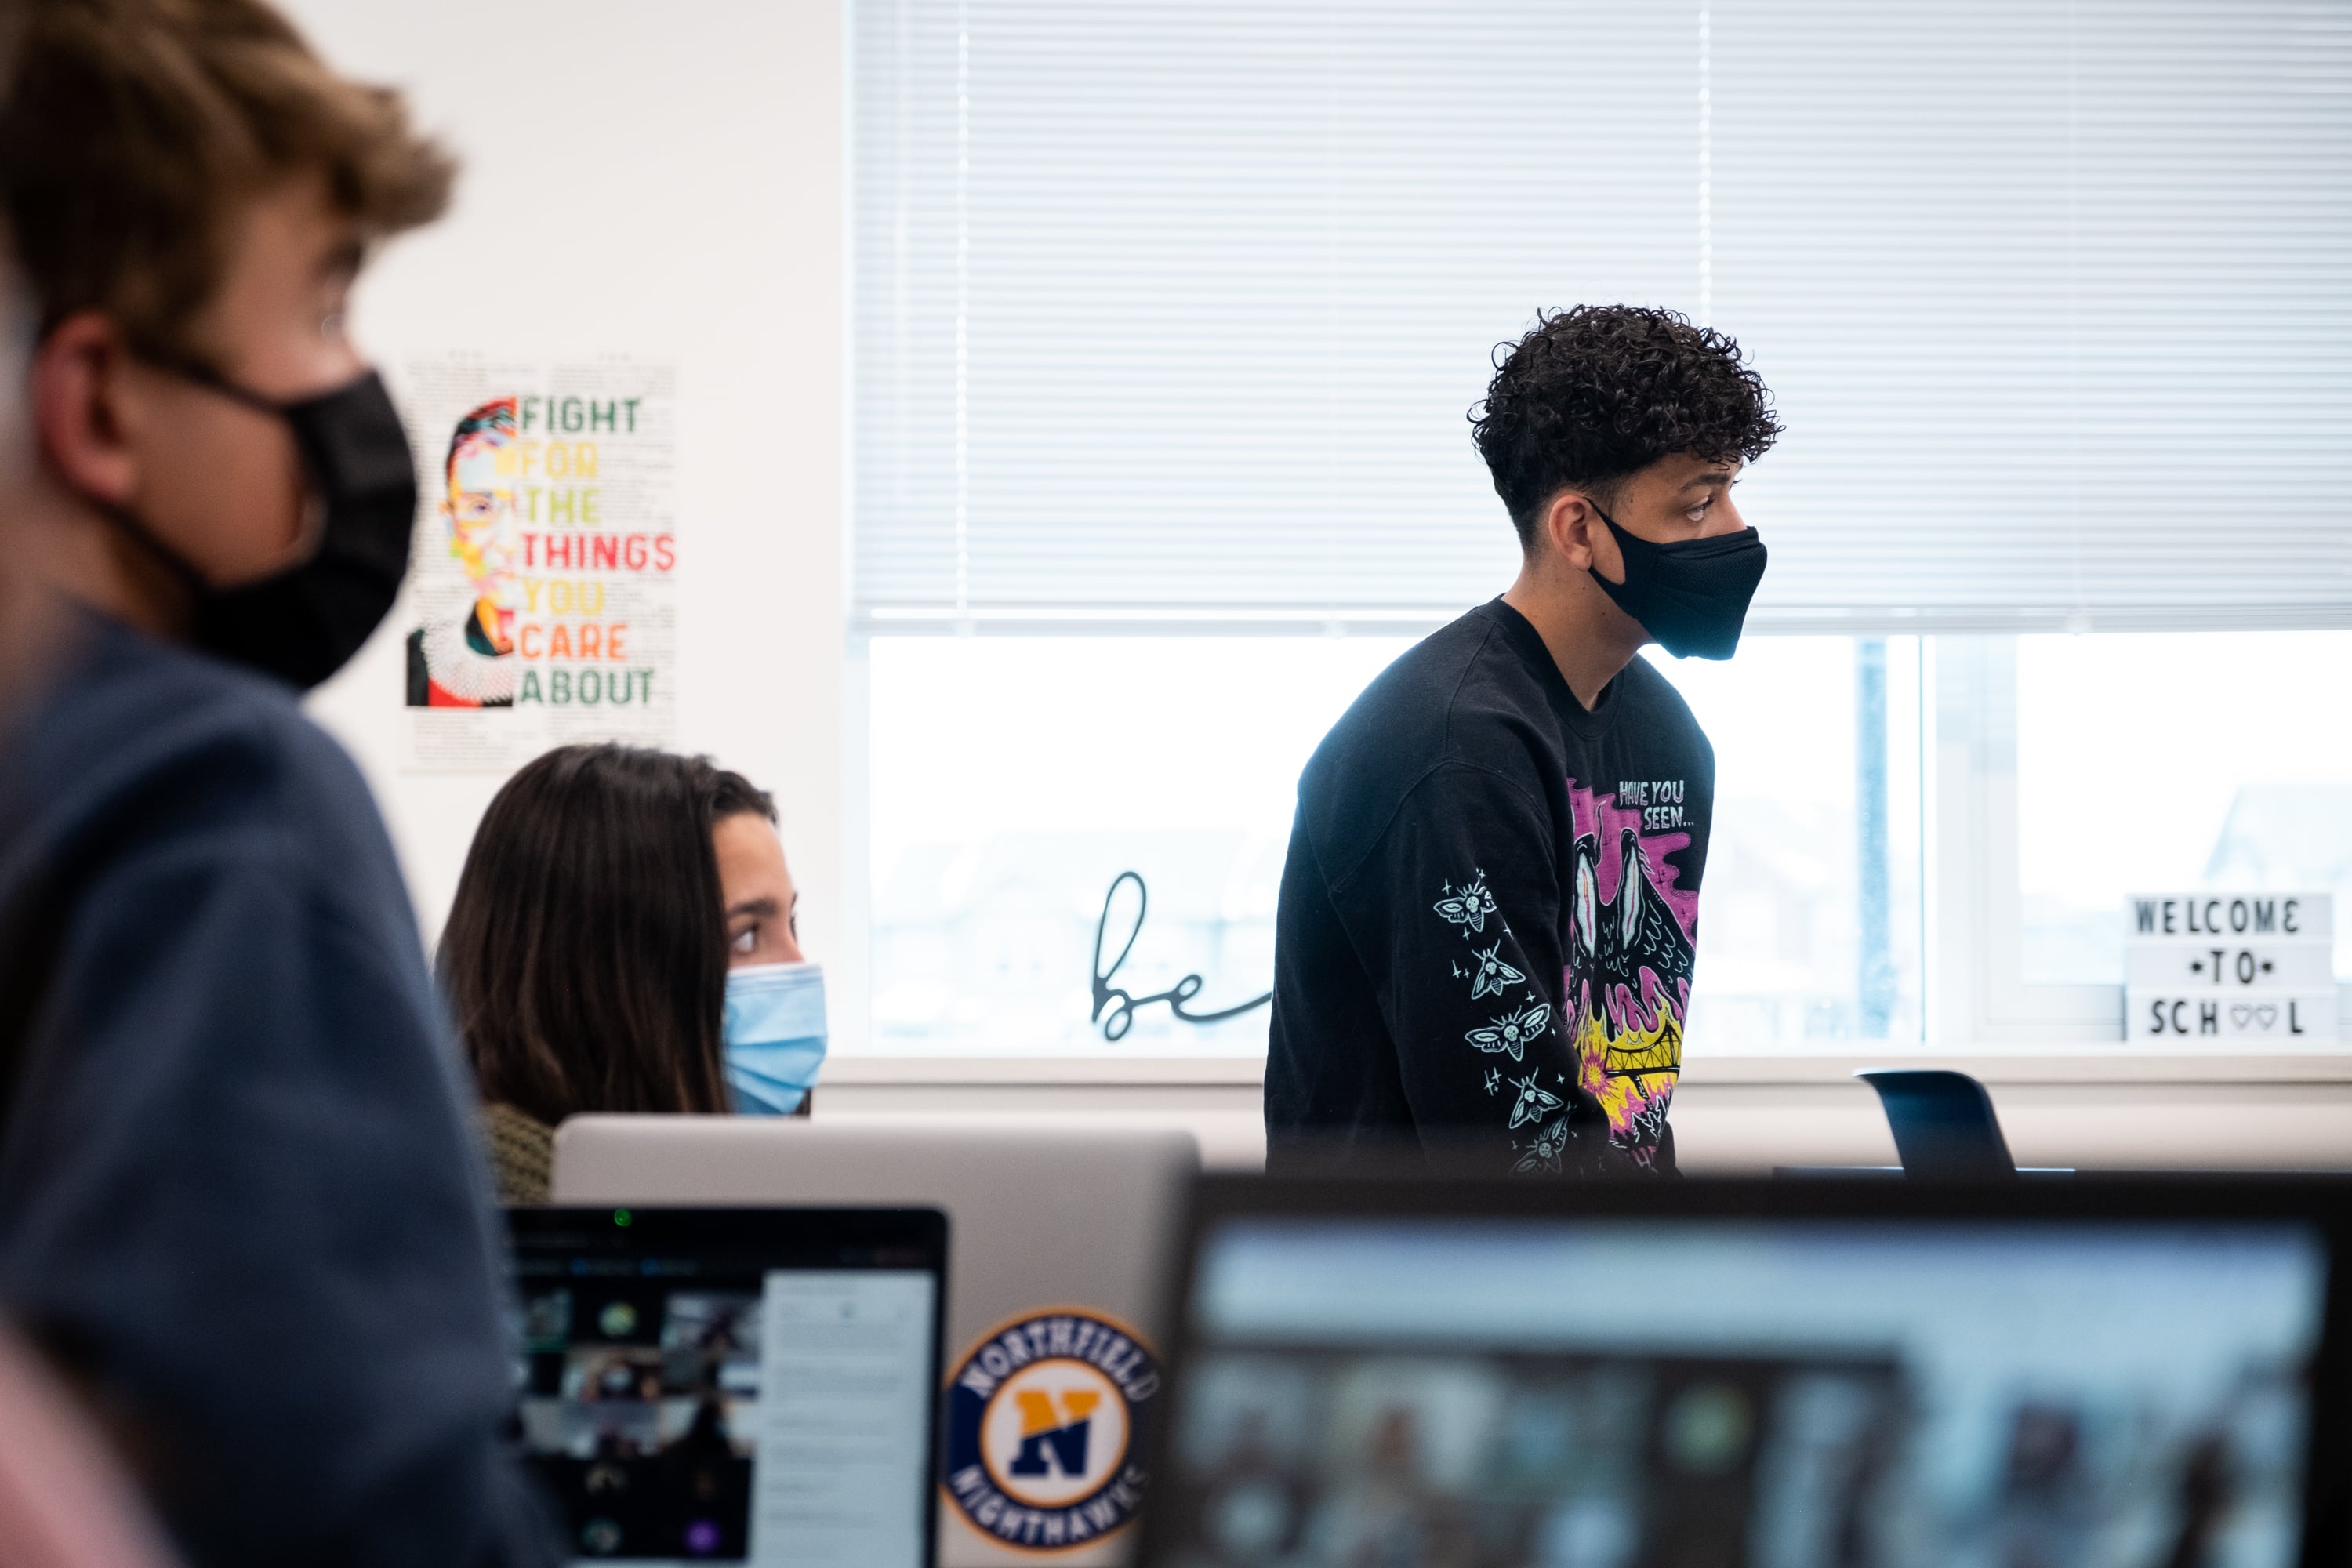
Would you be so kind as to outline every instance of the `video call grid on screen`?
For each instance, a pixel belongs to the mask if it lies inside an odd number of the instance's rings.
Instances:
[[[1546,1568],[2058,1568],[2074,1565],[2287,1568],[2299,1561],[2312,1369],[2326,1310],[2328,1250],[2315,1226],[2132,1222],[1346,1219],[1217,1220],[1200,1237],[1178,1422],[1162,1477],[1171,1562],[1183,1564],[1492,1563]]]
[[[611,1236],[613,1210],[589,1210],[581,1228],[519,1235],[514,1284],[520,1312],[519,1411],[524,1452],[564,1514],[575,1562],[633,1564],[709,1563],[919,1568],[927,1558],[940,1264],[936,1249],[849,1241],[710,1248]],[[660,1226],[659,1211],[636,1211],[633,1223]]]

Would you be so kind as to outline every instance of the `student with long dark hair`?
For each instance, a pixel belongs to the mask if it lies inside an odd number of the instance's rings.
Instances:
[[[545,1201],[552,1127],[575,1112],[725,1112],[729,1108],[720,1052],[727,954],[720,888],[695,763],[667,752],[613,745],[573,745],[551,751],[520,769],[491,801],[470,847],[438,950],[438,969],[478,1081],[502,1200]]]
[[[822,995],[817,994],[813,1058],[796,1041],[811,974],[792,937],[792,889],[773,826],[773,803],[746,780],[701,758],[604,743],[557,748],[521,768],[492,801],[469,851],[439,948],[438,969],[475,1073],[501,1200],[541,1203],[547,1198],[554,1128],[573,1113],[793,1112],[806,1098],[775,1080],[811,1081],[823,1053]],[[763,836],[772,853],[764,858],[743,847]]]

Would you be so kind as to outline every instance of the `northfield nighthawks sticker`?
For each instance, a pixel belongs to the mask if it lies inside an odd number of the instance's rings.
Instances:
[[[1048,1309],[998,1326],[975,1342],[950,1380],[944,1489],[965,1522],[1003,1545],[1046,1553],[1086,1544],[1120,1530],[1133,1519],[1144,1493],[1146,1434],[1161,1381],[1156,1360],[1139,1334],[1099,1314],[1081,1309]]]

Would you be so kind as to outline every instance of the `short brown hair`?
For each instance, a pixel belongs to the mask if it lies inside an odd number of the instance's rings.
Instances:
[[[336,76],[286,19],[262,0],[0,0],[7,53],[5,100],[0,103],[0,213],[45,331],[82,310],[104,311],[142,352],[188,353],[190,326],[220,285],[236,219],[247,202],[291,178],[321,176],[331,205],[372,241],[429,221],[445,208],[455,172],[450,157],[413,131],[398,93]]]

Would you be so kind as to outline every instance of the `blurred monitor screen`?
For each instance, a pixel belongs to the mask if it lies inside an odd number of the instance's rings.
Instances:
[[[563,1519],[574,1561],[660,1563],[719,1561],[917,1568],[927,1560],[943,1224],[935,1212],[574,1210],[512,1210],[521,1447]]]
[[[2326,1239],[2293,1224],[1705,1219],[1236,1219],[1215,1220],[1202,1235],[1190,1308],[1192,1341],[1165,1475],[1168,1562],[1191,1565],[1526,1565],[1529,1568],[2288,1568],[2299,1559],[2311,1370],[2326,1312]]]

